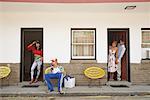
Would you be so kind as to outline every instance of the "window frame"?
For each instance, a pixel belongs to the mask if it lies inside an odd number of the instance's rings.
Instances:
[[[141,48],[145,48],[150,48],[150,47],[145,47],[147,46],[143,47],[145,46],[143,45],[150,45],[150,43],[144,43],[143,40],[143,31],[149,31],[150,33],[150,28],[141,28]]]
[[[71,28],[71,60],[96,60],[96,28]],[[76,30],[83,31],[92,31],[90,30],[94,31],[94,43],[90,43],[93,44],[94,48],[93,52],[94,51],[93,55],[94,53],[94,56],[76,56],[78,57],[73,56],[73,51],[74,53],[73,48],[73,31],[78,31]],[[91,44],[89,43],[74,43],[77,44]]]

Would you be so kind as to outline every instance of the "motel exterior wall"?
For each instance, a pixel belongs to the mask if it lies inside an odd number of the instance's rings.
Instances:
[[[77,81],[76,85],[87,85],[88,80],[83,74],[83,70],[88,67],[93,65],[100,66],[107,71],[107,28],[129,28],[130,39],[130,58],[131,82],[134,84],[150,84],[150,77],[148,76],[150,73],[150,62],[141,62],[142,56],[144,55],[141,46],[141,28],[150,28],[150,9],[145,11],[136,10],[130,11],[126,11],[121,8],[119,8],[123,10],[114,10],[115,5],[127,5],[125,4],[81,4],[44,4],[36,3],[38,4],[30,3],[0,3],[0,65],[5,65],[9,64],[12,71],[8,78],[4,79],[2,84],[5,85],[9,84],[10,85],[15,85],[20,82],[20,78],[21,48],[21,28],[43,28],[44,31],[43,35],[44,35],[43,41],[44,39],[44,64],[46,65],[49,63],[50,59],[55,57],[59,59],[60,64],[64,66],[67,72],[75,77]],[[70,52],[71,34],[70,32],[71,28],[96,28],[96,62],[89,62],[71,63]],[[107,82],[107,75],[102,79],[101,83],[104,84]],[[110,12],[107,7],[106,9],[100,6],[109,7],[113,7]],[[136,4],[140,6],[141,2]],[[98,85],[98,82],[93,83]],[[145,5],[150,4],[149,2]]]

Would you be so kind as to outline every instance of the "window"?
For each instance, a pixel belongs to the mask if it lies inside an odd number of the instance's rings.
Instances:
[[[142,60],[150,60],[150,28],[142,28],[142,34],[141,32],[142,40],[142,45],[141,43],[142,51]]]
[[[150,30],[142,30],[142,48],[150,48]]]
[[[94,59],[92,60],[96,59],[95,53],[96,51],[96,39],[95,41],[96,33],[96,29],[94,28],[90,29],[92,28],[89,29],[88,27],[87,29],[83,28],[72,28],[71,31],[72,42],[71,45],[71,52],[72,50],[71,55],[72,55],[71,59]]]

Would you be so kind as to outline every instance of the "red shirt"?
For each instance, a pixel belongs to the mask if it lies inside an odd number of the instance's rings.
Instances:
[[[43,52],[44,51],[35,49],[35,47],[31,45],[27,46],[27,49],[30,51],[32,51],[32,53],[38,55],[43,56]]]

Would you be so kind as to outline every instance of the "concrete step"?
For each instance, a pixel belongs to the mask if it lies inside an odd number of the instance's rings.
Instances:
[[[58,97],[70,97],[85,96],[147,96],[145,95],[149,96],[150,94],[149,92],[130,92],[126,93],[128,92],[122,93],[116,93],[112,92],[102,93],[70,93],[60,94],[56,92],[54,93],[49,94],[51,93],[12,93],[4,94],[0,94],[0,97],[53,97],[51,96]]]
[[[85,86],[77,86],[73,88],[63,88],[63,91],[65,91],[65,93],[66,94],[62,95],[57,92],[57,87],[54,88],[55,91],[53,92],[49,92],[46,86],[40,86],[36,88],[31,87],[23,88],[19,86],[10,86],[1,88],[0,95],[0,97],[13,97],[17,96],[24,97],[33,97],[37,96],[42,97],[61,96],[101,96],[131,96],[150,95],[150,86],[148,85],[142,86],[132,85],[128,88],[116,88],[108,86],[95,86],[91,87]]]
[[[130,87],[132,84],[130,82],[126,81],[109,81],[105,84],[108,86],[115,86],[113,87],[117,86],[115,87],[119,86],[123,86],[121,87],[125,86]]]
[[[39,81],[36,83],[29,84],[29,82],[27,81],[23,81],[25,82],[18,83],[17,86],[21,87],[26,86],[24,87],[29,87],[27,86],[31,87],[34,86],[32,87],[37,86],[46,86],[46,83],[41,81]]]

